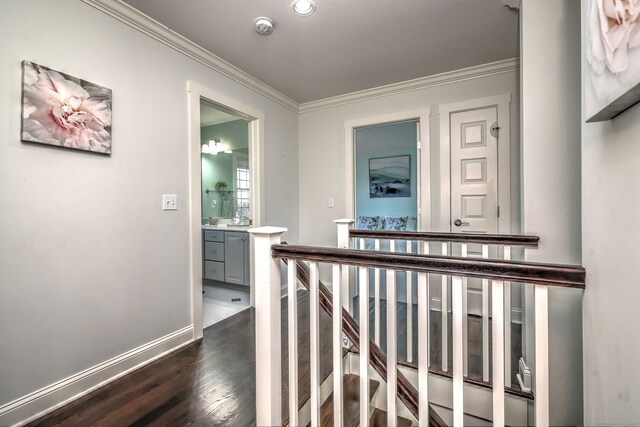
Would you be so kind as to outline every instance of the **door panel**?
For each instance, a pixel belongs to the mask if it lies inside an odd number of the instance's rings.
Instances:
[[[497,107],[488,107],[479,109],[454,113],[450,115],[451,145],[451,232],[497,233],[498,229],[497,212],[497,140],[491,133],[491,127],[497,120]],[[455,219],[460,219],[461,225],[455,226]]]

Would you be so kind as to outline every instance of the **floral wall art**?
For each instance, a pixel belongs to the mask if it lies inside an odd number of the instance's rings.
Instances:
[[[23,94],[21,140],[25,142],[32,142],[107,154],[111,154],[111,120],[112,90],[100,86],[28,61],[22,61],[23,79]]]
[[[585,117],[588,123],[611,119],[636,103],[640,100],[640,0],[587,0],[585,15],[585,43],[584,50],[587,62],[585,80]]]

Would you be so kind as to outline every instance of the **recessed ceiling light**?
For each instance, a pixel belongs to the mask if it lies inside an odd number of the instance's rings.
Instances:
[[[291,6],[294,13],[300,16],[307,16],[311,14],[315,11],[316,7],[315,3],[311,0],[294,0]]]

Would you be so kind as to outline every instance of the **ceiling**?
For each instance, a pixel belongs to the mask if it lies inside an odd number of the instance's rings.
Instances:
[[[518,16],[504,5],[503,0],[315,0],[318,9],[312,16],[302,17],[293,14],[288,0],[121,0],[299,103],[307,102],[487,63],[518,57]],[[254,32],[253,23],[257,16],[267,16],[275,21],[274,32],[267,37]]]

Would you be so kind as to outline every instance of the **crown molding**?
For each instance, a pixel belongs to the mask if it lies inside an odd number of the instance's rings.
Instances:
[[[252,90],[297,113],[300,106],[297,102],[215,55],[200,46],[177,33],[166,26],[135,9],[120,0],[81,0],[85,3],[105,13],[196,61],[214,70]]]
[[[300,104],[299,109],[299,113],[304,113],[324,109],[371,99],[393,95],[405,92],[443,85],[515,71],[519,70],[519,59],[514,58],[490,63],[419,78],[355,92]]]

